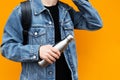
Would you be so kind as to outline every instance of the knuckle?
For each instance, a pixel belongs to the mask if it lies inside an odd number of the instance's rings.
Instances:
[[[47,56],[43,56],[45,57],[43,58],[47,60],[49,58]]]
[[[53,57],[53,61],[56,61],[55,57],[54,59]]]
[[[51,64],[54,62],[50,61],[48,62]]]

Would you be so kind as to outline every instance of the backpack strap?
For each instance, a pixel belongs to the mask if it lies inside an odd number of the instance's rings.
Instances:
[[[28,42],[28,33],[31,26],[32,16],[32,12],[31,8],[30,1],[25,1],[20,3],[22,4],[20,5],[21,7],[21,24],[23,28],[23,33],[22,31],[23,35],[23,45],[27,44]]]

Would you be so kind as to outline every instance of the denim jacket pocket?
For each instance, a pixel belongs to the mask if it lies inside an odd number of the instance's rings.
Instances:
[[[72,20],[67,20],[69,21],[64,22],[63,26],[63,30],[66,36],[70,34],[73,35],[74,33],[73,34],[74,27],[72,22],[70,21]]]
[[[39,45],[37,44],[42,45],[46,43],[46,31],[45,27],[38,26],[36,27],[32,27],[29,32],[29,42],[32,44],[37,45]]]

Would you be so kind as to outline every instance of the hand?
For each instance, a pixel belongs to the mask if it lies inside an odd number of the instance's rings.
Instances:
[[[46,61],[51,64],[56,61],[57,58],[58,60],[61,54],[62,53],[58,52],[60,51],[50,45],[43,45],[45,46],[41,46],[39,50],[41,51],[39,51],[40,57],[40,58]]]

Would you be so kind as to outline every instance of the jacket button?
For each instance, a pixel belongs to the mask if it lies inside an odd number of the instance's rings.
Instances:
[[[49,22],[50,26],[52,23],[50,20]]]
[[[36,59],[36,56],[34,54],[33,59]]]
[[[38,32],[35,32],[34,35],[37,36],[38,34]]]
[[[33,53],[33,51],[35,50],[31,49],[31,53]]]
[[[36,16],[38,13],[39,12],[35,12],[34,15]]]
[[[51,71],[49,71],[48,74],[51,75],[54,73]]]

